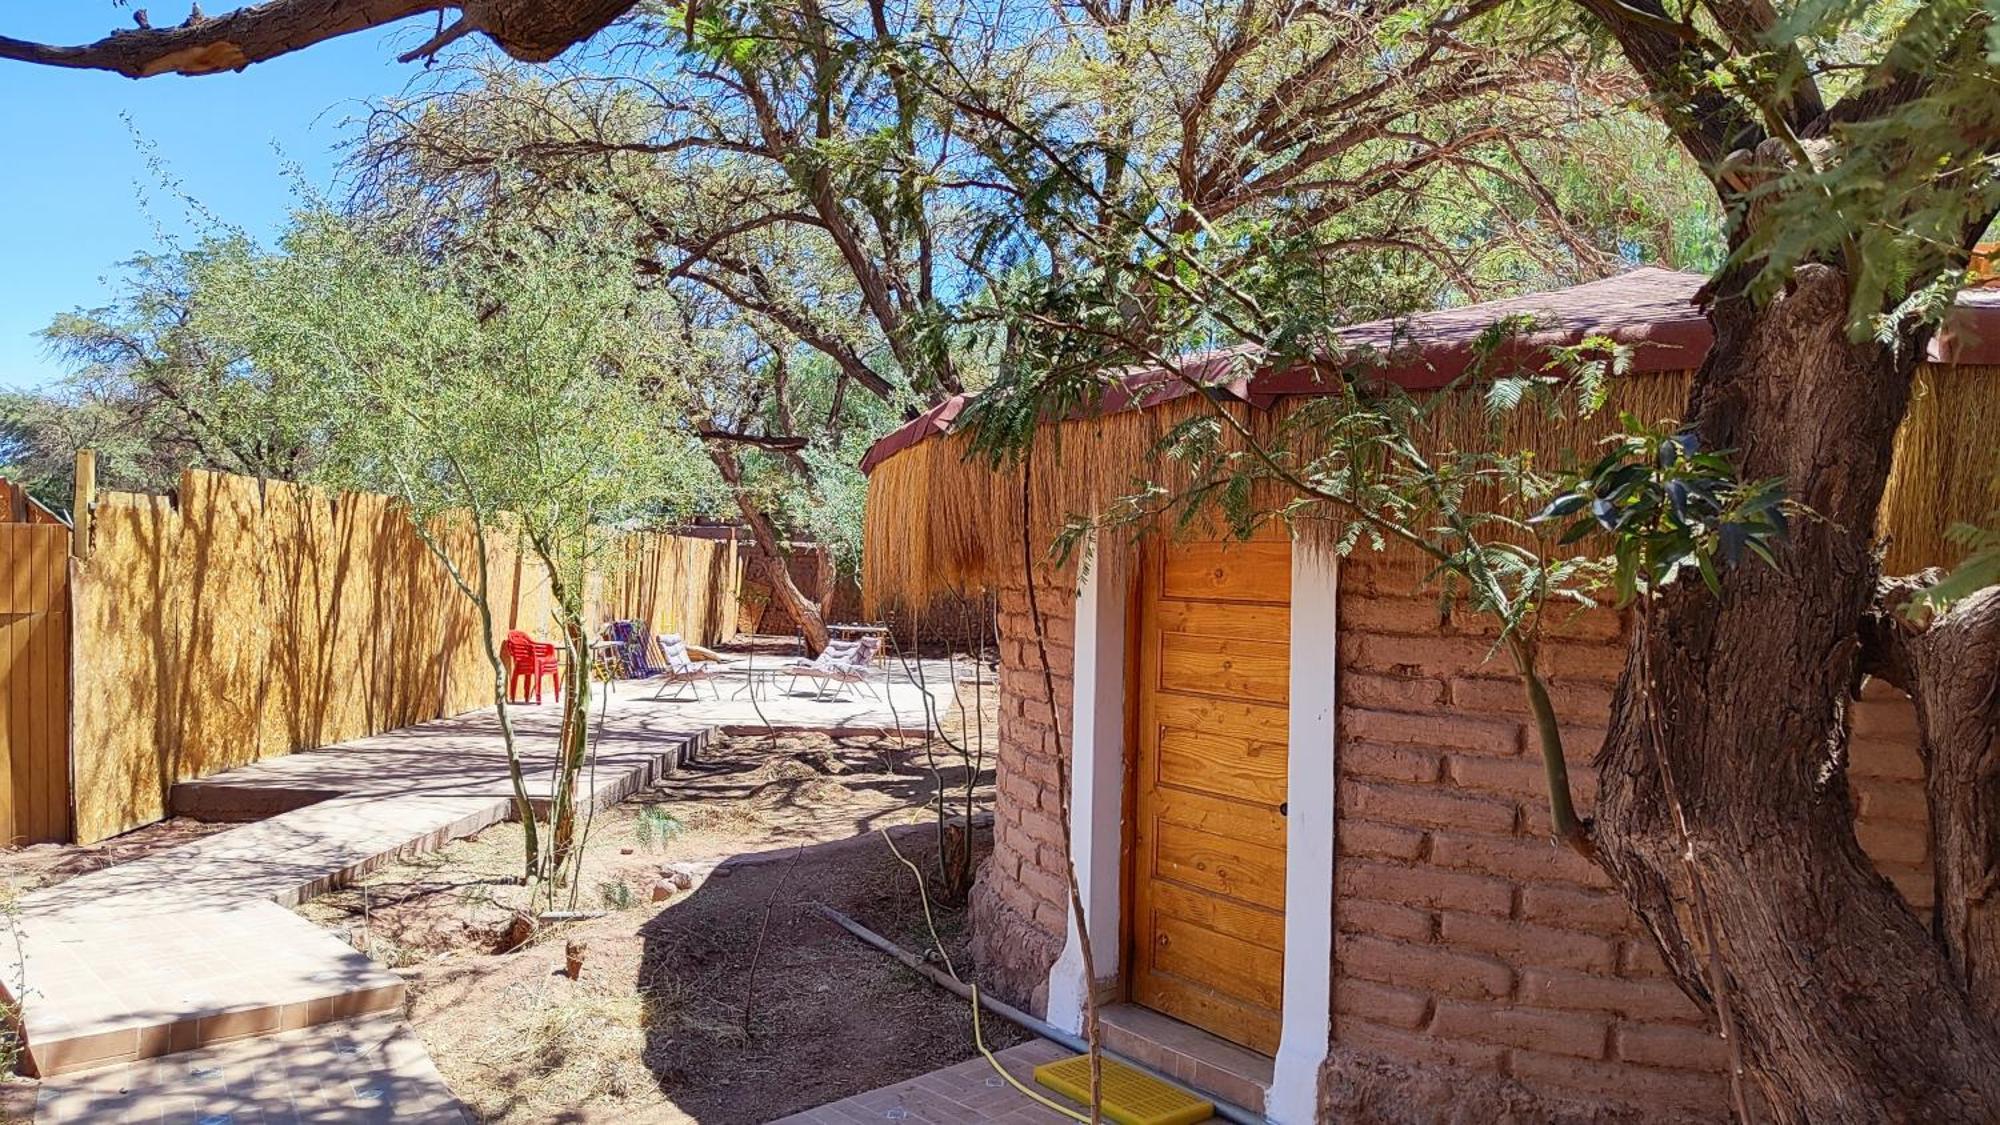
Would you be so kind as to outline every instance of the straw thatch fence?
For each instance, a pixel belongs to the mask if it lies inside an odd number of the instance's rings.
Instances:
[[[86,559],[76,565],[72,638],[73,719],[70,794],[76,840],[91,842],[161,818],[171,784],[273,756],[356,738],[489,705],[492,685],[475,607],[459,593],[399,508],[387,498],[191,470],[173,498],[119,493],[97,495]],[[737,571],[732,543],[631,532],[610,544],[588,586],[591,622],[626,616],[703,641],[733,634]],[[550,632],[549,594],[535,562],[498,543],[489,559],[497,631]],[[465,567],[473,562],[470,526],[450,523],[433,529]]]

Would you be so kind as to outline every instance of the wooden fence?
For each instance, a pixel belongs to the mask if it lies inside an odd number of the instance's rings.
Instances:
[[[36,843],[68,840],[70,827],[69,774],[70,687],[69,654],[70,578],[70,530],[58,521],[15,520],[11,512],[0,515],[0,834],[0,842]]]
[[[67,528],[69,524],[46,506],[29,494],[27,489],[0,476],[0,523],[24,523]]]
[[[188,472],[175,498],[106,492],[95,499],[87,561],[78,563],[73,598],[74,721],[69,732],[75,840],[90,842],[160,819],[171,784],[261,759],[362,736],[489,705],[492,686],[477,613],[390,499],[206,472]],[[733,631],[736,571],[730,544],[637,532],[615,542],[588,586],[591,620],[631,616],[704,642]],[[497,544],[488,560],[498,633],[517,627],[544,635],[550,626],[548,591],[535,562]],[[434,525],[434,536],[469,574],[476,561],[475,540],[466,524]]]

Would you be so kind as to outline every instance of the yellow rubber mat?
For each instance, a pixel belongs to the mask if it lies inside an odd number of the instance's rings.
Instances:
[[[1102,1061],[1101,1104],[1103,1116],[1120,1125],[1193,1125],[1213,1117],[1213,1104],[1127,1065],[1105,1057]],[[1035,1082],[1078,1103],[1088,1103],[1090,1096],[1090,1063],[1086,1054],[1039,1065],[1034,1071]]]

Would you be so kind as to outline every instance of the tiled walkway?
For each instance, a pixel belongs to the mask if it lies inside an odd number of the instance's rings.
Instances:
[[[731,657],[715,682],[716,692],[703,684],[698,698],[691,687],[666,704],[681,721],[708,725],[726,734],[759,732],[766,723],[782,729],[811,729],[843,734],[868,734],[901,730],[917,736],[926,726],[926,688],[934,706],[944,713],[953,706],[952,673],[970,677],[971,665],[962,659],[954,666],[937,659],[895,660],[870,679],[872,694],[851,686],[835,697],[817,698],[812,681],[773,675],[791,659],[762,654],[754,658]],[[649,698],[658,690],[655,682],[644,681],[617,687],[620,697]],[[754,700],[745,685],[753,678],[758,682]],[[989,669],[985,688],[989,694],[995,690]],[[969,699],[972,689],[969,684],[961,689]]]
[[[124,1125],[211,1122],[233,1125],[304,1125],[308,1123],[462,1125],[464,1118],[416,1036],[396,1018],[383,1016],[281,1034],[117,1068],[52,1079],[41,1085],[36,1112],[36,1125]]]
[[[176,798],[215,814],[253,815],[281,808],[289,811],[78,878],[23,898],[12,932],[0,932],[0,988],[22,1000],[29,1062],[43,1077],[401,1008],[402,981],[285,907],[341,883],[396,854],[429,848],[507,818],[513,806],[496,719],[480,712],[356,742],[271,760],[176,789]],[[585,797],[602,807],[645,784],[705,738],[705,730],[663,706],[610,699],[593,769],[583,780]],[[546,793],[553,751],[553,706],[522,714],[533,793]]]
[[[773,1125],[878,1125],[883,1122],[898,1122],[904,1125],[963,1125],[985,1122],[1003,1122],[1009,1125],[1069,1125],[1071,1119],[1038,1105],[994,1073],[985,1057],[977,1057],[908,1081],[824,1105],[780,1120]],[[1006,1070],[1024,1085],[1063,1104],[1072,1104],[1034,1085],[1033,1068],[1074,1053],[1048,1041],[1037,1039],[995,1053]]]
[[[772,1125],[879,1125],[885,1121],[908,1125],[973,1125],[977,1123],[1004,1123],[1008,1125],[1068,1125],[1075,1120],[1040,1105],[995,1073],[990,1062],[982,1056],[896,1084],[785,1117]],[[1054,1102],[1082,1113],[1082,1105],[1035,1084],[1034,1067],[1074,1055],[1072,1051],[1046,1040],[1034,1039],[995,1053],[1003,1068],[1023,1085]],[[1223,1119],[1210,1118],[1211,1125]]]

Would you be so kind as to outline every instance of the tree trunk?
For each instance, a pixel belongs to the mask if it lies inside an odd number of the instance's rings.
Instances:
[[[2000,1034],[1974,1010],[1947,956],[1857,844],[1847,779],[1847,695],[1857,676],[1859,626],[1877,583],[1871,531],[1922,340],[1906,341],[1900,352],[1846,338],[1846,281],[1836,269],[1811,264],[1796,271],[1790,290],[1760,310],[1743,291],[1741,278],[1724,274],[1711,316],[1718,337],[1694,384],[1689,413],[1708,449],[1733,449],[1746,479],[1784,478],[1788,496],[1803,507],[1776,569],[1749,561],[1725,572],[1720,598],[1692,580],[1662,590],[1628,658],[1600,763],[1597,838],[1603,861],[1653,934],[1683,990],[1712,1012],[1703,921],[1694,917],[1683,852],[1691,851],[1706,897],[1748,1076],[1778,1119],[1790,1121],[2000,1121]],[[1668,803],[1669,779],[1687,818],[1689,840],[1681,839]]]
[[[1901,580],[1884,583],[1882,601],[1867,630],[1867,670],[1910,693],[1917,710],[1920,752],[1925,766],[1935,885],[1933,932],[1969,991],[1975,1011],[1991,1025],[2000,1026],[2000,587],[1991,587],[1970,596],[1936,618],[1914,622],[1905,611],[1910,596],[1928,582]]]
[[[731,489],[732,495],[766,561],[766,570],[774,595],[797,625],[809,654],[816,655],[827,646],[828,634],[819,608],[799,590],[790,573],[785,542],[777,533],[768,516],[743,487],[742,467],[734,451],[711,442],[705,444],[712,460]]]
[[[822,543],[815,550],[816,578],[818,585],[818,597],[816,609],[823,622],[832,616],[838,594],[838,572],[830,551]]]

